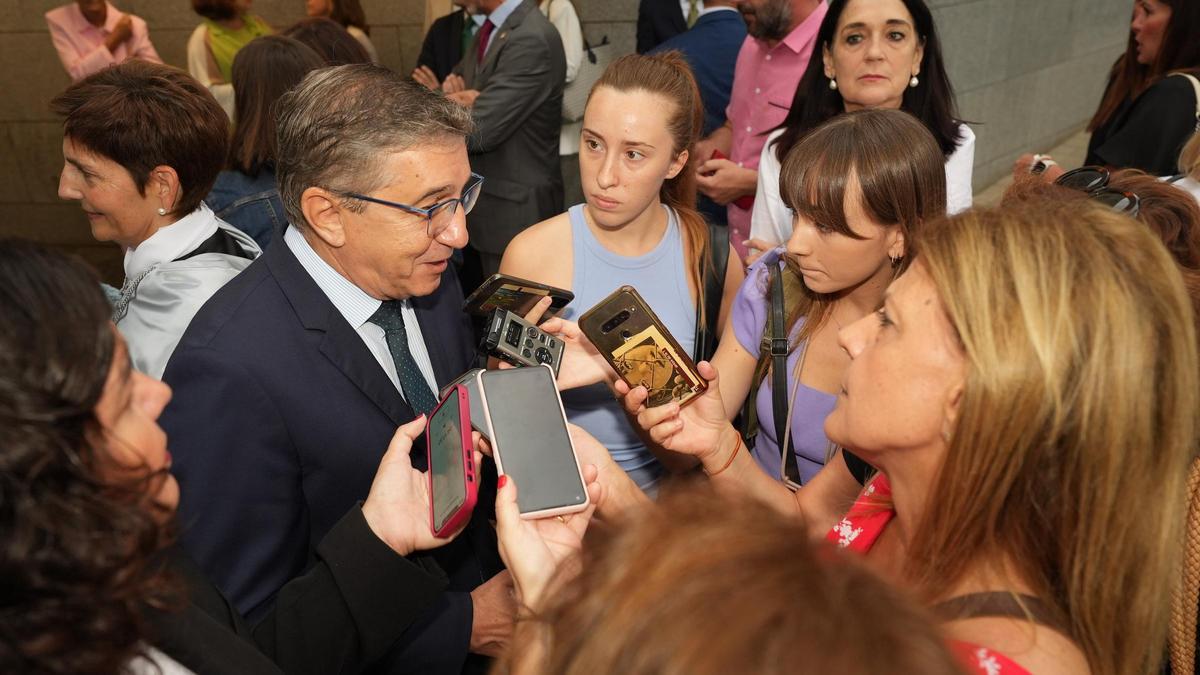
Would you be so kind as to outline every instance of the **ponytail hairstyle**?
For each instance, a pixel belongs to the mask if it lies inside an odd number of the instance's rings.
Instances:
[[[661,96],[675,105],[663,110],[668,116],[666,123],[673,140],[672,156],[688,151],[688,161],[675,177],[664,180],[660,190],[660,199],[678,214],[685,247],[685,258],[690,280],[697,292],[701,314],[697,321],[704,321],[703,274],[711,263],[708,255],[709,239],[707,222],[696,209],[697,190],[695,169],[700,160],[694,150],[703,127],[704,111],[699,91],[691,70],[680,51],[670,51],[654,55],[626,55],[611,63],[592,88],[592,94],[602,86],[621,92],[643,91]]]

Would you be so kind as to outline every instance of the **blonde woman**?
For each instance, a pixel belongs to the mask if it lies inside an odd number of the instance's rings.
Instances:
[[[1200,201],[1200,132],[1196,132],[1191,138],[1182,151],[1179,162],[1180,175],[1171,181],[1175,186],[1187,191]]]
[[[674,403],[644,410],[640,389],[625,397],[652,439],[671,450],[696,456],[718,490],[754,495],[805,521],[811,534],[863,555],[870,566],[923,599],[943,619],[945,631],[974,672],[1123,674],[1155,672],[1162,657],[1183,525],[1187,466],[1197,447],[1197,346],[1190,301],[1174,261],[1150,228],[1098,204],[1044,202],[958,215],[929,225],[921,238],[919,259],[891,286],[881,310],[841,330],[840,341],[851,358],[835,409],[824,424],[829,437],[879,469],[847,513],[855,494],[844,467],[831,464],[795,494],[760,472],[725,417],[715,371],[701,363],[712,384],[706,394],[681,411]],[[538,557],[529,530],[501,525],[500,536],[521,588],[536,588],[551,556]],[[587,441],[578,443],[584,461],[597,464],[605,487],[601,510],[611,517],[627,504],[644,501]]]

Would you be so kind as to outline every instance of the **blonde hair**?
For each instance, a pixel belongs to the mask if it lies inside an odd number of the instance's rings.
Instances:
[[[589,93],[589,101],[599,88],[608,87],[619,92],[641,91],[661,96],[675,105],[665,110],[667,128],[673,140],[672,156],[688,151],[688,162],[675,177],[664,180],[660,190],[660,200],[673,209],[678,216],[685,246],[685,257],[690,281],[696,289],[703,321],[704,302],[703,273],[708,263],[709,232],[707,222],[696,209],[697,190],[695,168],[704,159],[696,157],[695,146],[703,127],[704,111],[698,87],[689,65],[680,52],[674,50],[654,55],[633,54],[620,57],[608,66]]]
[[[1196,335],[1191,305],[1177,266],[1158,238],[1143,225],[1096,204],[1029,201],[1002,209],[969,212],[928,226],[921,240],[921,262],[934,281],[966,355],[967,375],[954,435],[927,503],[938,505],[924,513],[911,541],[907,572],[930,601],[974,568],[1007,562],[1035,595],[1057,606],[1096,675],[1155,671],[1162,656],[1182,533],[1188,460],[1195,454],[1198,375]]]
[[[540,644],[514,644],[509,658],[527,663],[530,649],[544,648],[544,658],[531,672],[569,675],[595,673],[705,675],[744,672],[766,674],[804,672],[856,675],[890,672],[948,675],[960,673],[958,662],[948,651],[934,619],[909,594],[873,575],[860,561],[811,540],[803,524],[753,499],[728,500],[705,490],[677,490],[612,527],[591,529],[582,554],[582,572],[578,578],[559,579],[549,607],[536,619]]]
[[[1200,132],[1195,132],[1185,146],[1180,155],[1179,166],[1180,171],[1188,175],[1193,179],[1200,180]]]

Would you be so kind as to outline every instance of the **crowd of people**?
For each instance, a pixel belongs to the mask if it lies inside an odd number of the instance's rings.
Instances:
[[[105,2],[80,0],[45,14],[53,42],[73,83],[50,102],[63,124],[61,198],[79,202],[95,238],[124,250],[124,283],[108,287],[82,261],[34,242],[0,239],[0,671],[19,673],[733,673],[1196,673],[1200,575],[1200,7],[1184,0],[1135,0],[1127,49],[1117,58],[1094,117],[1086,166],[1067,169],[1045,154],[1024,154],[998,207],[971,206],[974,133],[959,115],[933,15],[925,0],[641,0],[635,53],[595,69],[571,0],[464,0],[428,29],[416,69],[400,74],[381,65],[359,0],[307,0],[305,20],[277,33],[242,0],[191,0],[202,21],[188,41],[186,70],[162,64],[144,21]],[[557,383],[590,503],[582,512],[534,519],[521,516],[514,477],[497,473],[489,441],[472,436],[480,500],[464,526],[445,538],[433,535],[425,426],[444,386],[475,366],[488,366],[463,296],[495,272],[570,291],[574,299],[556,316],[542,300],[524,317],[566,344]],[[708,384],[693,400],[656,405],[613,370],[575,322],[621,285],[635,287]],[[578,110],[563,92],[582,85],[589,93]]]

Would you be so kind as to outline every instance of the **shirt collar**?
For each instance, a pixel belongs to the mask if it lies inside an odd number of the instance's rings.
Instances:
[[[133,278],[158,264],[172,261],[189,252],[216,233],[218,222],[212,211],[202,202],[198,208],[176,222],[160,228],[152,235],[137,246],[126,250],[123,265],[127,278]]]
[[[822,1],[814,11],[782,40],[780,44],[786,45],[789,49],[798,54],[806,54],[811,51],[812,42],[815,38],[828,9],[827,3]]]
[[[106,16],[104,25],[99,27],[91,24],[83,14],[77,3],[71,2],[69,11],[77,26],[78,32],[83,33],[89,30],[100,31],[106,34],[111,34],[115,29],[117,24],[124,14],[110,3],[106,3]]]
[[[735,7],[721,6],[717,6],[715,7],[707,7],[699,12],[699,16],[703,16],[705,15],[722,11],[729,11],[737,13],[740,11]]]
[[[468,14],[471,21],[474,22],[477,28],[481,26],[488,19],[487,15],[479,14]]]
[[[487,20],[490,20],[495,28],[500,28],[511,14],[512,14],[524,0],[505,0],[499,7],[487,16]]]
[[[300,231],[295,226],[288,226],[284,235],[284,241],[301,265],[348,323],[356,330],[369,320],[382,305],[382,301],[370,296],[334,269],[318,255]]]

